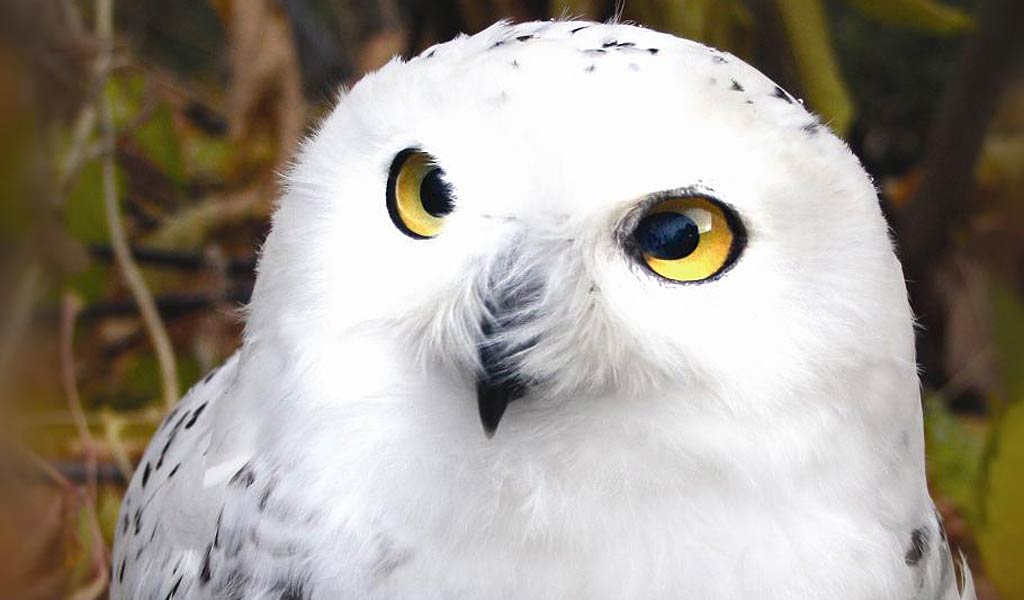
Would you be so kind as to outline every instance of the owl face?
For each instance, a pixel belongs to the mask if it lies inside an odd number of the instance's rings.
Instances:
[[[250,318],[250,335],[269,336],[307,356],[345,340],[386,340],[400,351],[410,370],[441,373],[478,398],[485,427],[493,431],[507,402],[556,403],[593,397],[613,397],[629,402],[662,397],[735,411],[755,412],[834,387],[838,375],[886,360],[912,361],[912,337],[903,281],[871,183],[849,150],[785,91],[737,58],[700,45],[633,26],[551,21],[513,26],[502,24],[430,49],[409,62],[393,61],[355,86],[307,143],[286,180],[286,190],[265,249]]]

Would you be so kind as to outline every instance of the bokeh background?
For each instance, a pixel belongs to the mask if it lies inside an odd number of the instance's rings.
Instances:
[[[917,311],[931,483],[952,540],[968,556],[983,599],[1024,599],[1024,0],[991,0],[366,0],[5,0],[0,6],[0,551],[0,598],[103,598],[107,586],[109,547],[122,491],[153,429],[179,394],[235,350],[241,329],[239,310],[251,292],[254,264],[278,187],[277,175],[302,137],[328,110],[342,88],[397,54],[408,56],[460,32],[476,32],[499,18],[524,20],[572,15],[600,20],[621,18],[702,41],[738,54],[803,99],[852,147],[876,181],[904,262],[913,304]]]

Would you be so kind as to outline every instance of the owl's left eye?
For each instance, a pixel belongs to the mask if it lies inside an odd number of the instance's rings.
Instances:
[[[401,151],[392,162],[387,185],[387,208],[392,221],[399,230],[416,239],[425,239],[433,237],[440,233],[444,223],[444,217],[454,209],[452,188],[445,179],[444,173],[430,154],[414,148]]]
[[[646,266],[655,273],[668,280],[679,282],[698,282],[710,279],[722,273],[735,262],[744,243],[745,236],[740,222],[728,207],[712,199],[699,196],[688,196],[667,199],[654,204],[640,220],[633,232],[633,242]]]

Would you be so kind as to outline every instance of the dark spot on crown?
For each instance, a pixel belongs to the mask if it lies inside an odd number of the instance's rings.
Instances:
[[[512,60],[510,63],[511,68],[516,69],[518,69],[520,66],[519,62],[516,60]]]
[[[776,85],[773,92],[773,96],[777,98],[785,101],[788,103],[793,104],[793,100],[791,96],[780,87]]]
[[[728,61],[725,57],[718,54],[714,54],[712,58],[712,62],[716,64],[723,64],[728,63]]]
[[[204,377],[203,382],[205,384],[209,383],[216,374],[220,368],[216,368],[212,370]]]
[[[134,524],[134,535],[138,535],[141,531],[142,525],[142,512],[141,508],[137,508],[134,514],[133,522]]]
[[[816,135],[820,129],[820,125],[815,121],[802,125],[801,130],[810,135]]]
[[[918,565],[928,550],[928,530],[923,527],[919,527],[911,532],[910,546],[906,552],[904,557],[907,565],[912,567]]]
[[[590,49],[583,49],[582,52],[588,55],[605,54],[608,52],[604,49],[600,48],[594,48]]]
[[[181,465],[181,463],[177,463],[169,473],[168,475],[168,479],[172,478],[178,471]]]
[[[583,26],[577,27],[571,30],[569,34],[574,34],[589,27],[589,25],[585,25]]]
[[[515,39],[520,42],[524,42],[532,39],[536,36],[532,35],[520,35],[522,36],[517,36]]]
[[[585,72],[589,73],[593,73],[596,69],[596,65],[594,64],[590,64],[585,68]]]
[[[436,49],[432,49],[434,50],[430,50],[424,57],[424,58],[429,59],[433,57],[436,53]]]
[[[730,90],[734,91],[738,91],[740,92],[744,91],[744,87],[738,82],[734,79],[733,78]]]
[[[503,45],[504,45],[505,41],[503,40],[498,40],[491,45],[490,49],[495,49]]]
[[[604,48],[608,48],[617,46],[618,42],[614,40],[610,40],[603,43],[602,46]]]
[[[654,55],[658,54],[659,50],[658,48],[649,48],[646,50],[649,54]]]
[[[144,467],[143,473],[141,481],[141,485],[143,488],[147,485],[151,472],[151,465],[148,461]]]
[[[127,557],[122,557],[118,571],[118,582],[123,584],[124,579]]]

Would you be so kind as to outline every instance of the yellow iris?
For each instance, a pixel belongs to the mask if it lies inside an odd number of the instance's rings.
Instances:
[[[703,197],[687,197],[667,200],[656,205],[648,212],[641,223],[641,227],[655,215],[674,214],[686,217],[678,220],[686,225],[682,227],[676,226],[671,233],[657,237],[659,230],[653,233],[658,243],[651,242],[649,237],[638,240],[644,261],[657,274],[668,279],[681,282],[695,282],[710,278],[722,271],[731,257],[735,238],[730,222],[721,206],[717,203]],[[664,257],[675,247],[682,245],[681,256]],[[679,232],[687,232],[691,235],[685,236]]]
[[[431,238],[440,233],[444,223],[444,217],[451,209],[450,190],[441,178],[443,173],[429,154],[416,150],[407,150],[398,155],[392,167],[387,199],[389,212],[396,226],[404,232],[414,238]]]

